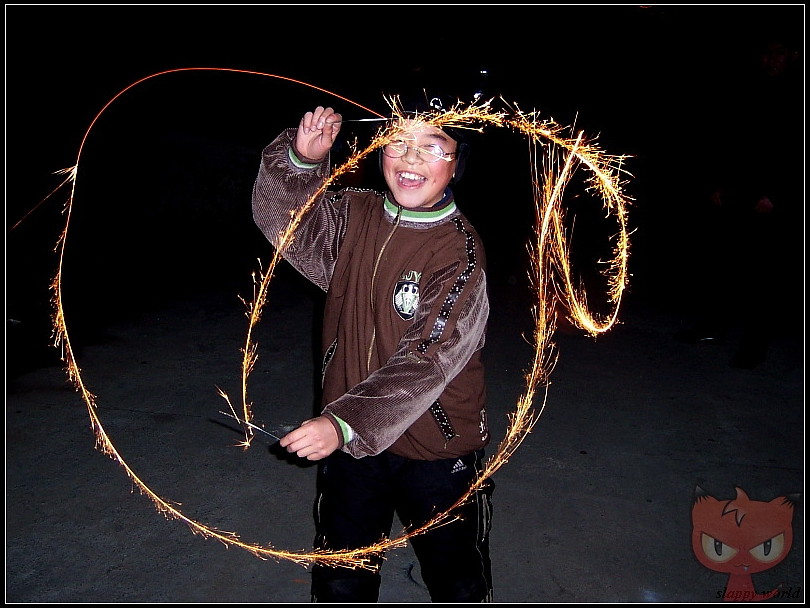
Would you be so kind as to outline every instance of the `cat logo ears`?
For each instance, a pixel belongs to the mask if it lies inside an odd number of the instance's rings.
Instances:
[[[783,504],[789,504],[794,508],[798,506],[801,501],[802,496],[800,492],[788,494],[783,496],[784,501]],[[694,492],[694,504],[705,498],[712,496],[707,492],[701,486],[697,485]],[[737,500],[744,498],[748,499],[748,495],[743,489],[735,485],[736,497]]]

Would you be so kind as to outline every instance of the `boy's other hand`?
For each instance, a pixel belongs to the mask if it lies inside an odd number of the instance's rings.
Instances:
[[[302,161],[312,163],[319,163],[325,158],[334,143],[341,128],[342,116],[329,107],[318,106],[314,111],[305,113],[300,122],[293,145],[295,153]]]
[[[301,426],[281,438],[280,445],[290,453],[296,453],[299,457],[311,460],[319,460],[329,455],[339,447],[340,441],[335,428],[328,418],[321,416],[303,422]]]

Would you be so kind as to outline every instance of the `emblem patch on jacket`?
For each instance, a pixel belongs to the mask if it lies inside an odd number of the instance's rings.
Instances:
[[[418,307],[419,301],[419,281],[421,277],[421,273],[416,271],[407,271],[402,274],[400,279],[396,284],[393,296],[393,304],[396,311],[403,320],[408,320],[412,319]]]

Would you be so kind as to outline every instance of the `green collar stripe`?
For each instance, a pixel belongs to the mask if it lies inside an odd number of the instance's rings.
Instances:
[[[448,205],[438,210],[414,210],[401,208],[401,219],[416,222],[421,222],[426,223],[439,221],[453,214],[456,210],[456,205],[454,201]],[[384,205],[386,212],[395,217],[400,210],[395,204],[391,202],[387,196],[384,198]]]

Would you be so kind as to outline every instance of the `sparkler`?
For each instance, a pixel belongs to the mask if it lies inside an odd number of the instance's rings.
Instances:
[[[285,559],[306,567],[316,563],[333,566],[376,569],[374,557],[383,557],[386,551],[405,546],[410,538],[457,519],[456,509],[470,500],[487,479],[506,464],[537,423],[547,403],[549,377],[559,357],[552,339],[556,327],[558,304],[566,310],[571,323],[593,336],[607,331],[617,322],[622,294],[628,282],[629,235],[626,210],[631,200],[623,193],[623,156],[609,156],[581,133],[574,136],[552,120],[541,120],[535,112],[525,113],[517,108],[495,111],[491,101],[468,105],[459,102],[447,111],[423,114],[415,119],[426,124],[480,130],[488,126],[511,128],[529,139],[535,225],[534,238],[529,244],[529,279],[535,298],[532,311],[535,324],[533,331],[534,358],[524,376],[527,387],[518,400],[515,411],[508,415],[509,425],[496,453],[488,460],[481,474],[456,504],[418,528],[403,532],[402,536],[354,550],[294,552],[242,541],[236,533],[215,530],[184,515],[175,505],[157,495],[130,468],[111,442],[97,413],[96,398],[85,383],[72,348],[65,319],[62,296],[62,268],[81,155],[88,136],[99,117],[115,100],[138,84],[161,75],[192,70],[211,70],[267,76],[311,87],[352,104],[378,117],[350,120],[354,122],[385,122],[366,148],[358,152],[354,143],[351,157],[325,180],[320,189],[293,215],[266,270],[253,274],[254,298],[249,302],[242,299],[249,320],[241,367],[241,417],[237,415],[226,392],[219,391],[233,413],[227,415],[241,423],[245,431],[244,449],[250,446],[254,430],[271,434],[250,422],[252,405],[248,398],[248,379],[258,357],[257,346],[253,341],[253,329],[260,320],[273,273],[303,216],[328,187],[403,129],[405,116],[396,98],[386,99],[394,115],[391,120],[342,96],[301,81],[273,74],[222,68],[185,68],[160,72],[137,81],[116,94],[93,119],[82,140],[75,165],[61,171],[69,176],[48,198],[67,183],[73,184],[65,207],[66,223],[55,248],[59,251],[58,271],[51,283],[53,312],[53,345],[60,349],[68,376],[85,402],[96,439],[96,449],[118,461],[140,492],[148,496],[162,515],[184,521],[194,533],[247,551],[262,559]],[[613,257],[604,264],[609,287],[606,299],[613,309],[607,315],[591,315],[584,290],[576,287],[568,257],[568,243],[564,229],[563,193],[571,178],[584,171],[587,187],[601,198],[608,214],[615,216],[618,232],[613,243]],[[537,390],[545,389],[538,409],[533,407]],[[544,147],[544,154],[538,154],[538,144]]]
[[[364,118],[362,119],[344,119],[340,121],[336,122],[336,124],[347,122],[378,122],[392,120],[388,118]]]
[[[267,436],[277,441],[279,441],[281,438],[274,433],[266,430],[266,429],[250,422],[242,420],[237,416],[231,413],[219,411],[220,414],[227,416],[235,420],[244,426],[250,427],[249,429],[258,431]],[[284,435],[280,430],[276,430],[276,433]]]

